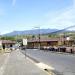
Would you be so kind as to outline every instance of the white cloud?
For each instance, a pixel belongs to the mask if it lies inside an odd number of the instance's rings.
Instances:
[[[73,6],[75,9],[75,0],[73,0]]]
[[[15,6],[16,2],[16,0],[12,0],[12,6]]]
[[[62,11],[60,14],[57,15],[57,17],[54,17],[52,20],[50,19],[48,23],[49,25],[53,25],[53,27],[55,27],[56,28],[57,27],[57,28],[61,28],[61,29],[72,25],[75,25],[75,0],[73,0],[73,5],[71,7],[68,8],[66,10],[64,9],[64,11]],[[56,27],[55,27],[56,26]]]
[[[73,21],[75,18],[75,12],[74,14],[75,10],[73,9],[68,9],[70,10],[65,10],[67,11],[60,13],[62,14],[57,15],[59,16],[55,18],[50,22],[55,23],[57,23],[55,24],[60,23],[62,25],[64,23],[73,22]]]

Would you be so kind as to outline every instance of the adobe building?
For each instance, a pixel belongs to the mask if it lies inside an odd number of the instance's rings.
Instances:
[[[7,40],[0,40],[0,50],[3,49],[4,50],[9,48],[13,46],[16,42],[15,41]]]
[[[59,39],[55,38],[57,39],[47,38],[43,38],[39,39],[41,40],[37,39],[33,38],[35,39],[30,39],[29,38],[27,47],[30,48],[38,48],[40,43],[40,47],[47,46],[57,46],[58,44]]]
[[[33,38],[35,39],[28,39],[28,43],[27,48],[39,48],[39,44],[41,49],[43,47],[45,46],[46,47],[52,46],[51,47],[57,46],[55,47],[62,46],[69,47],[67,46],[72,47],[70,46],[74,45],[74,40],[73,39],[67,40],[64,38],[43,38],[37,39]]]

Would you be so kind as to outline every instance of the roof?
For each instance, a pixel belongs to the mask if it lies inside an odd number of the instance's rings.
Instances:
[[[15,44],[16,42],[15,41],[7,40],[0,40],[3,44]]]
[[[55,41],[53,42],[61,40],[62,41],[66,41],[66,38],[40,38],[40,40],[35,38],[33,39],[28,39],[28,42],[40,42],[38,41],[43,42],[52,42]],[[72,39],[68,40],[71,41],[75,41]]]
[[[58,41],[60,39],[58,38],[41,38],[40,40],[38,39],[29,39],[28,42],[40,42],[38,41],[42,42],[46,42],[53,41]]]

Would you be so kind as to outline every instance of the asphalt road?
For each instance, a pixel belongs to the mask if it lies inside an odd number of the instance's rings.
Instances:
[[[53,67],[56,71],[60,72],[64,75],[75,75],[75,55],[70,54],[72,55],[68,54],[63,54],[53,53],[49,51],[47,52],[48,51],[36,50],[30,49],[28,50],[27,48],[26,53],[27,54],[32,57],[40,61],[41,62],[42,62],[48,65]],[[25,51],[22,52],[25,53]]]
[[[42,70],[33,63],[28,59],[26,58],[25,60],[25,55],[20,52],[20,50],[14,50],[16,51],[12,51],[11,53],[6,53],[2,55],[0,55],[0,75],[49,75],[43,70]]]

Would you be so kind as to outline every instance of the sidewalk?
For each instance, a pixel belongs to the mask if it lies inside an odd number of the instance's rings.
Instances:
[[[8,62],[6,65],[5,71],[4,71],[3,75],[48,75],[46,72],[37,67],[37,66],[27,59],[25,59],[25,56],[18,50],[11,52]]]
[[[0,68],[3,64],[3,63],[5,60],[8,54],[9,53],[1,53],[0,56]]]

